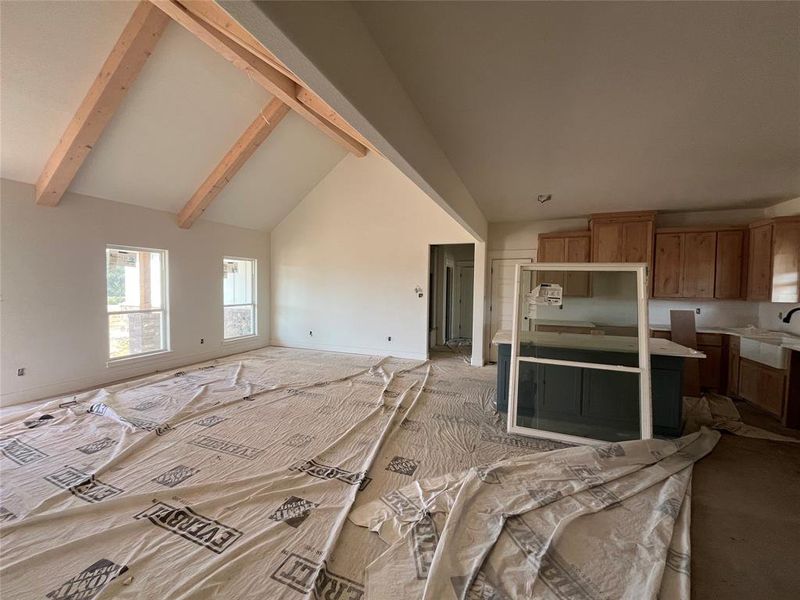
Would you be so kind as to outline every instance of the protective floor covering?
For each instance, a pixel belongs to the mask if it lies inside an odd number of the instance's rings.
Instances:
[[[0,499],[0,588],[3,598],[229,598],[350,600],[368,598],[480,598],[573,597],[551,581],[565,567],[587,598],[647,597],[688,598],[688,494],[691,465],[717,439],[708,431],[680,442],[635,442],[595,449],[580,447],[542,455],[563,445],[504,433],[505,424],[493,411],[495,369],[471,369],[456,355],[439,356],[430,363],[276,348],[265,349],[52,401],[0,425],[2,492]],[[347,519],[352,506],[385,539]],[[608,567],[621,556],[625,567]]]

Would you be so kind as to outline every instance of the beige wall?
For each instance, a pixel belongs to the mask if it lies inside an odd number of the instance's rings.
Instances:
[[[388,161],[372,153],[364,158],[346,157],[298,206],[271,234],[272,281],[271,338],[275,345],[419,358],[425,358],[427,351],[427,332],[429,244],[474,243],[474,238]],[[414,289],[418,286],[424,290],[420,299]]]
[[[0,308],[0,400],[4,405],[36,399],[266,345],[269,338],[269,234],[200,220],[189,231],[178,228],[173,214],[67,192],[58,208],[50,208],[34,205],[34,186],[2,179],[0,191],[0,283],[3,292]],[[168,250],[171,353],[106,366],[108,344],[106,311],[105,244],[119,244]],[[222,303],[222,258],[226,255],[253,258],[258,260],[258,336],[245,342],[223,344]],[[18,378],[16,369],[25,367],[25,375]]]

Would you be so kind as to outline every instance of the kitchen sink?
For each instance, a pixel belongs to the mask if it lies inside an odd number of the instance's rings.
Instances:
[[[789,350],[781,347],[781,343],[792,343],[796,338],[792,336],[788,336],[777,334],[769,336],[763,336],[741,337],[740,346],[740,353],[741,357],[778,369],[785,369]]]

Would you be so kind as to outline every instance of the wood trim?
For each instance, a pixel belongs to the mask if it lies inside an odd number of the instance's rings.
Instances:
[[[599,213],[590,214],[590,221],[620,222],[643,221],[647,221],[654,220],[657,213],[657,211],[633,211],[629,212]]]
[[[139,3],[103,65],[100,71],[47,162],[36,183],[36,203],[45,206],[57,206],[85,160],[97,142],[155,47],[169,21],[161,11],[157,10],[150,4],[144,1]]]
[[[293,79],[266,60],[205,21],[174,0],[149,0],[155,5],[227,60],[246,73],[254,81],[347,150],[357,156],[362,157],[368,152],[366,146],[323,115],[310,108],[296,97],[302,86]]]
[[[713,226],[672,227],[660,227],[656,228],[656,234],[663,233],[696,233],[730,231],[746,231],[749,226],[745,224],[743,225]]]
[[[277,98],[273,98],[235,143],[178,214],[178,225],[182,228],[189,228],[202,214],[244,164],[270,134],[288,112],[289,108]]]
[[[580,230],[578,231],[570,231],[554,232],[540,233],[538,236],[539,239],[562,238],[568,237],[573,238],[583,237],[590,238],[591,236],[591,230]]]

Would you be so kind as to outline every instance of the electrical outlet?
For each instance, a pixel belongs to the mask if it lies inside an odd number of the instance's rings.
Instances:
[[[204,344],[204,338],[200,338],[200,343],[201,345]]]
[[[18,368],[17,371],[17,376],[24,376],[25,374],[25,368]]]
[[[309,336],[312,336],[313,338],[313,331],[310,330],[309,332]]]
[[[696,314],[699,315],[701,314],[701,308],[699,307],[698,306],[695,310]]]
[[[783,319],[783,312],[779,312],[778,315],[778,319],[781,320]]]
[[[392,340],[391,336],[387,336],[389,337],[387,338],[390,343]]]

